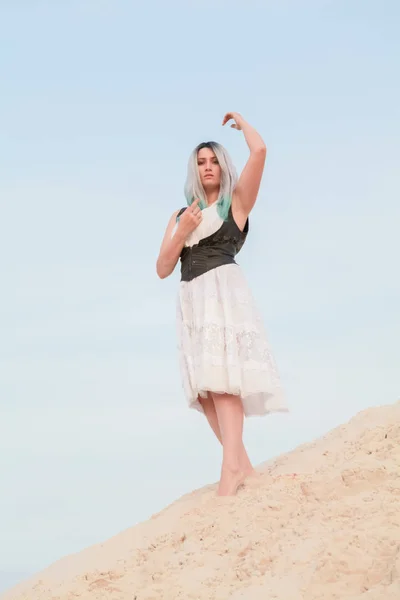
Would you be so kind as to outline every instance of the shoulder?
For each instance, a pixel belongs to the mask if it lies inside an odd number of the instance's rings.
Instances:
[[[187,207],[184,207],[180,209],[175,211],[174,211],[170,218],[168,222],[168,228],[170,228],[176,225],[178,219],[181,215],[185,211]]]
[[[183,212],[187,209],[187,205],[186,207],[184,207],[174,213],[175,214],[175,218],[177,218],[183,214]]]
[[[180,214],[181,211],[179,210],[175,210],[172,214],[169,220],[169,224],[174,223],[175,223],[177,219]]]
[[[167,231],[171,231],[177,224],[178,219],[181,215],[185,211],[187,207],[183,207],[183,208],[174,211],[170,218],[168,222],[167,229]]]
[[[168,235],[173,229],[176,225],[179,211],[177,210],[170,216],[166,229],[166,234]]]

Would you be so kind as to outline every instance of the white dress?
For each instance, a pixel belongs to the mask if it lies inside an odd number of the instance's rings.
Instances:
[[[228,264],[212,269],[190,281],[181,281],[177,301],[177,325],[179,360],[184,390],[189,406],[203,412],[199,397],[207,397],[208,392],[232,394],[241,397],[246,416],[266,414],[270,412],[282,411],[286,412],[287,408],[276,365],[270,350],[261,318],[241,268],[236,264]],[[223,222],[218,213],[216,203],[203,210],[203,220],[187,239],[185,245],[192,246],[219,229]]]

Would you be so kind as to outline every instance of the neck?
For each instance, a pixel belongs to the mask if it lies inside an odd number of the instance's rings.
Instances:
[[[219,189],[217,190],[211,190],[213,191],[206,192],[207,202],[207,203],[209,206],[215,203],[218,199],[219,193]]]

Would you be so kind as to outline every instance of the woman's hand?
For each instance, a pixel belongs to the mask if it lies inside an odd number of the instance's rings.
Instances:
[[[242,125],[244,121],[243,117],[240,114],[236,112],[228,112],[224,117],[222,124],[223,126],[229,121],[234,119],[235,123],[231,124],[231,128],[237,129],[238,130],[242,130]]]
[[[198,205],[200,199],[195,199],[191,206],[187,208],[179,218],[179,229],[185,237],[185,238],[196,229],[202,220],[202,212]]]

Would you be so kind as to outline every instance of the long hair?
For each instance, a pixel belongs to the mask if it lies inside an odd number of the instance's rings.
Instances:
[[[237,175],[236,170],[226,149],[221,144],[211,141],[201,143],[194,149],[189,158],[188,165],[187,177],[184,188],[184,193],[189,207],[197,197],[200,201],[198,206],[202,209],[207,208],[207,201],[206,194],[200,179],[198,167],[198,152],[203,148],[208,148],[213,151],[219,163],[221,170],[221,178],[219,194],[217,201],[217,210],[219,215],[223,220],[227,219],[232,200],[233,191],[237,182]]]

